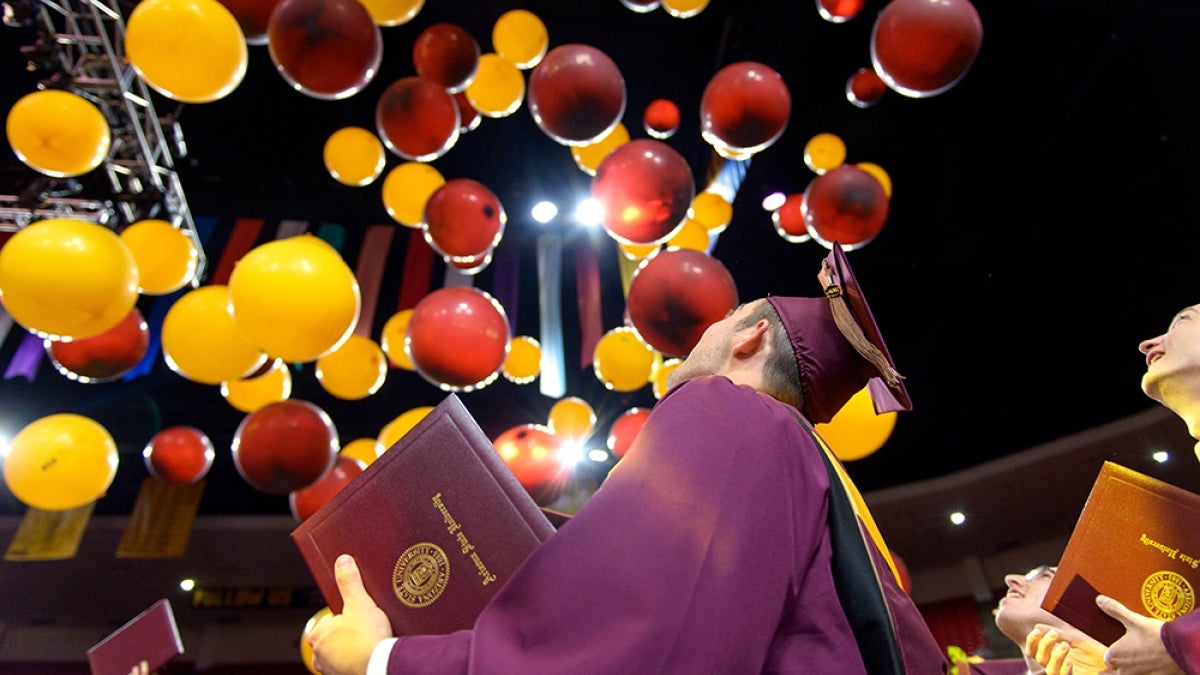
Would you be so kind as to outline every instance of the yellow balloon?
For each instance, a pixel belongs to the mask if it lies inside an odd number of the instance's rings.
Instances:
[[[27,425],[13,437],[3,461],[3,473],[6,484],[17,499],[31,507],[55,511],[72,509],[90,503],[103,496],[115,477],[118,464],[117,446],[104,426],[87,417],[66,412],[43,417]]]
[[[238,327],[229,311],[229,288],[223,285],[206,285],[188,292],[178,298],[165,315],[161,331],[161,340],[165,361],[172,370],[184,377],[195,382],[214,385],[229,380],[236,380],[256,370],[265,362],[266,356]]]
[[[655,366],[652,378],[652,388],[653,394],[656,399],[660,399],[668,390],[667,383],[667,379],[671,372],[682,363],[682,359],[676,358],[672,358],[663,361]]]
[[[594,143],[584,146],[570,146],[571,153],[578,167],[589,175],[595,175],[601,162],[615,149],[630,141],[630,135],[623,123],[618,122],[616,126],[606,135]]]
[[[356,326],[361,308],[361,290],[353,272],[333,247],[313,235],[302,235],[273,241],[255,247],[238,262],[229,280],[230,304],[235,321],[250,340],[270,356],[293,362],[312,361],[334,350],[346,340]]]
[[[894,429],[898,413],[893,412],[876,415],[867,389],[864,388],[854,395],[828,423],[814,425],[815,429],[838,458],[843,461],[857,460],[871,455],[884,445]]]
[[[252,413],[269,404],[288,399],[291,395],[293,380],[288,366],[280,359],[275,359],[266,371],[259,375],[240,379],[223,381],[220,386],[221,395],[231,406],[245,413]]]
[[[709,231],[701,222],[693,218],[686,218],[682,226],[666,243],[667,248],[678,248],[689,249],[707,253],[710,242]]]
[[[31,331],[50,338],[85,338],[103,333],[114,327],[130,313],[137,301],[139,281],[136,261],[128,248],[112,230],[96,224],[70,219],[50,219],[35,222],[19,230],[0,250],[0,298],[13,319]]]
[[[446,180],[438,170],[429,164],[418,162],[405,162],[390,171],[384,180],[382,188],[382,198],[386,211],[392,219],[401,224],[413,228],[419,228],[424,219],[424,208],[432,194],[445,184]]]
[[[382,26],[394,26],[408,23],[420,12],[424,5],[424,0],[361,0],[361,4],[366,8],[376,24]]]
[[[351,335],[343,344],[333,351],[317,359],[315,370],[318,381],[327,392],[338,398],[346,400],[358,400],[376,393],[383,384],[387,373],[387,358],[381,348],[370,338],[359,335]]]
[[[111,131],[103,113],[93,104],[75,93],[49,89],[24,95],[10,110],[6,122],[6,131],[9,143],[17,157],[28,166],[47,175],[57,177],[73,177],[92,171],[104,161],[111,147]]]
[[[552,407],[549,413],[548,426],[553,434],[569,441],[583,442],[594,430],[597,419],[593,407],[580,397],[567,397],[557,401]]]
[[[692,17],[703,11],[709,5],[709,0],[663,0],[661,4],[662,8],[669,14],[674,17],[683,19]]]
[[[843,164],[846,157],[846,146],[841,138],[831,133],[819,133],[812,137],[807,143],[804,150],[804,161],[811,170],[820,175]]]
[[[868,173],[877,179],[882,187],[886,197],[890,198],[892,194],[893,185],[889,175],[882,167],[876,164],[868,162],[861,162],[854,165],[858,168]]]
[[[497,54],[518,68],[524,70],[536,66],[543,58],[547,52],[549,41],[548,32],[545,25],[538,16],[526,10],[516,9],[505,13],[498,18],[492,29],[492,43]]]
[[[142,0],[133,10],[126,23],[125,50],[130,63],[138,74],[152,87],[167,97],[186,103],[206,103],[225,97],[241,83],[246,71],[248,54],[244,35],[233,14],[217,0]]]
[[[315,675],[320,675],[313,663],[313,651],[307,640],[318,622],[324,618],[333,615],[332,610],[328,607],[324,607],[314,614],[306,623],[302,631],[299,642],[302,661],[309,672]]]
[[[509,352],[505,360],[502,370],[505,377],[510,381],[516,384],[526,384],[533,381],[540,372],[541,351],[540,344],[535,338],[528,336],[515,336],[510,342]]]
[[[359,127],[347,126],[335,132],[327,139],[323,149],[323,156],[325,167],[333,178],[344,185],[358,187],[370,184],[381,175],[386,163],[384,146],[377,136],[369,130]]]
[[[187,233],[164,220],[149,219],[136,222],[125,228],[119,235],[135,259],[139,274],[139,292],[148,295],[162,295],[181,289],[195,277],[199,259],[199,252],[194,241]]]
[[[362,462],[363,466],[368,466],[376,460],[383,449],[380,445],[378,440],[374,438],[360,438],[342,446],[340,454],[348,456]]]
[[[407,326],[413,312],[412,308],[398,312],[388,319],[383,328],[381,338],[381,347],[387,355],[391,364],[406,370],[413,371],[415,367],[411,359],[405,351],[404,346]]]
[[[639,339],[633,329],[622,326],[611,330],[604,334],[596,345],[593,358],[594,371],[597,377],[606,388],[621,392],[633,391],[645,385],[649,380],[654,363],[654,350]]]
[[[433,406],[421,406],[409,410],[399,415],[381,429],[377,439],[382,450],[381,454],[389,449],[418,423],[433,410]]]
[[[509,61],[495,53],[487,53],[480,56],[476,77],[465,89],[465,95],[473,107],[482,115],[493,118],[502,118],[510,115],[520,108],[525,94],[525,80],[519,69]]]
[[[691,206],[691,217],[703,224],[711,232],[720,233],[730,224],[733,215],[732,206],[722,195],[712,191],[703,191],[696,195]]]

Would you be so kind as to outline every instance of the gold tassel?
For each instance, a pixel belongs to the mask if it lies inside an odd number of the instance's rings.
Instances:
[[[834,320],[840,331],[860,355],[876,368],[888,386],[894,388],[899,386],[904,377],[896,371],[882,351],[867,338],[851,312],[842,294],[840,285],[830,283],[825,290],[825,294],[829,301]]]

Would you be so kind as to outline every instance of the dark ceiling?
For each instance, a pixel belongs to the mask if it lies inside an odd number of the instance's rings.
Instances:
[[[687,158],[699,182],[712,156],[699,134],[699,97],[709,78],[723,65],[746,59],[765,63],[780,72],[792,95],[792,118],[781,140],[752,159],[734,205],[734,219],[712,252],[732,273],[743,301],[767,294],[816,294],[815,271],[826,251],[814,242],[791,244],[778,237],[760,203],[771,191],[801,192],[813,176],[803,161],[804,144],[820,131],[842,136],[851,162],[873,161],[888,170],[895,188],[883,234],[850,256],[916,404],[881,451],[848,467],[862,489],[870,491],[946,474],[1140,412],[1153,405],[1137,388],[1143,365],[1136,343],[1163,330],[1173,312],[1199,298],[1200,206],[1197,201],[1200,8],[1188,0],[1154,2],[978,1],[984,28],[983,50],[965,80],[939,96],[916,100],[890,92],[872,109],[855,108],[843,97],[846,77],[868,63],[872,21],[886,3],[868,0],[860,16],[845,24],[829,24],[808,1],[716,0],[690,20],[629,11],[616,0],[463,3],[431,0],[410,24],[384,29],[383,69],[363,91],[346,101],[315,100],[290,89],[273,68],[265,46],[251,47],[248,73],[236,92],[214,103],[182,106],[160,99],[159,113],[177,113],[190,151],[177,168],[193,214],[218,219],[208,250],[211,270],[236,217],[263,218],[265,239],[283,219],[342,224],[348,234],[343,254],[351,266],[368,225],[393,224],[381,204],[379,184],[349,189],[331,179],[320,162],[324,139],[343,125],[373,128],[375,100],[390,82],[414,73],[410,52],[416,35],[434,22],[449,21],[466,28],[488,52],[492,23],[506,10],[519,7],[536,12],[548,27],[551,46],[584,42],[607,52],[621,68],[629,94],[624,124],[641,138],[641,111],[653,98],[672,98],[684,113],[680,131],[667,142]],[[145,472],[139,452],[158,428],[185,423],[204,429],[219,450],[201,507],[203,513],[287,513],[287,499],[257,492],[237,476],[228,448],[242,415],[223,401],[217,388],[188,382],[159,363],[150,375],[128,382],[87,385],[70,382],[44,363],[35,380],[0,380],[0,428],[7,434],[52,411],[86,413],[109,428],[121,448],[116,484],[96,508],[99,513],[128,513]],[[620,324],[623,306],[614,241],[557,223],[539,227],[525,215],[534,199],[548,196],[572,203],[591,183],[565,149],[538,131],[525,105],[511,117],[485,120],[433,164],[445,177],[473,177],[496,192],[510,217],[502,246],[522,262],[519,308],[509,308],[519,334],[538,334],[535,238],[548,228],[566,241],[562,294],[565,325],[575,326],[573,246],[590,242],[600,254],[604,329]],[[444,394],[410,371],[392,370],[382,390],[364,401],[342,402],[321,390],[308,363],[294,377],[293,397],[313,402],[331,414],[343,443],[374,435],[400,412],[439,401]],[[534,384],[518,386],[503,380],[461,398],[489,433],[545,419],[552,403]],[[588,400],[598,412],[598,439],[622,410],[654,403],[649,386],[629,394],[608,393],[588,368],[579,368],[578,335],[567,330],[567,393]],[[2,34],[4,109],[33,87],[16,48],[26,35],[7,27]],[[372,337],[394,309],[408,231],[397,224]],[[14,191],[37,176],[4,152],[2,191]],[[20,513],[24,506],[0,489],[0,514]],[[8,364],[19,341],[15,330],[0,348],[0,363]],[[474,279],[479,289],[492,289],[494,266]]]

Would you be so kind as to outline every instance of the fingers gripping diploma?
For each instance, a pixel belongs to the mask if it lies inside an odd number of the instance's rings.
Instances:
[[[1096,603],[1105,613],[1120,621],[1126,628],[1126,634],[1112,644],[1104,659],[1113,670],[1123,675],[1181,675],[1185,672],[1178,666],[1166,651],[1161,635],[1163,621],[1143,616],[1132,611],[1116,600],[1100,595]]]
[[[348,555],[341,555],[335,562],[335,577],[344,605],[342,614],[329,616],[319,621],[310,634],[308,639],[313,649],[313,664],[315,669],[325,675],[361,675],[365,673],[372,651],[379,642],[392,636],[390,624],[386,616],[364,589],[359,570],[354,559]]]
[[[1090,675],[1114,672],[1106,668],[1104,660],[1105,648],[1103,644],[1070,627],[1053,628],[1044,624],[1038,624],[1026,637],[1025,652],[1027,656],[1043,666],[1047,675]]]

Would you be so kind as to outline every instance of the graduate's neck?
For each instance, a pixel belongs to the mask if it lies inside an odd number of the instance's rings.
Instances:
[[[1181,418],[1187,426],[1190,435],[1200,441],[1200,380],[1197,380],[1194,387],[1190,381],[1186,385],[1182,383],[1172,383],[1163,385],[1159,391],[1161,403]]]

